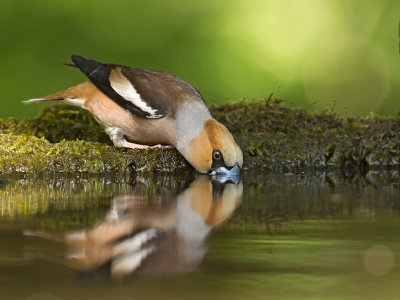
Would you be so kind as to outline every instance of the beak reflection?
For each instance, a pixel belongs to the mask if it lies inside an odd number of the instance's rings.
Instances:
[[[52,234],[44,232],[25,232],[25,235],[52,240],[64,244],[66,252],[60,262],[74,269],[80,270],[83,277],[95,278],[106,269],[108,275],[114,278],[123,278],[133,273],[154,275],[159,274],[188,272],[196,268],[201,262],[207,250],[206,240],[212,229],[226,221],[240,204],[243,192],[243,186],[239,179],[235,181],[226,176],[220,177],[201,176],[196,179],[184,190],[175,197],[169,197],[161,195],[149,196],[146,190],[136,193],[113,198],[111,207],[106,217],[98,222],[96,226],[76,232],[68,232],[64,234]],[[56,253],[54,257],[60,257],[60,253]]]
[[[235,176],[239,176],[240,172],[240,169],[238,165],[237,164],[232,167],[233,168],[228,168],[224,166],[221,166],[215,169],[210,171],[209,174],[210,175],[214,176],[215,175],[221,175],[231,177]]]

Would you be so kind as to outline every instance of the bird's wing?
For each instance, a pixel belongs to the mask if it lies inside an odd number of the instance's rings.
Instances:
[[[192,86],[176,76],[163,72],[133,68],[123,66],[114,64],[104,64],[93,60],[89,60],[73,54],[72,59],[74,66],[79,68],[90,80],[95,86],[116,103],[134,115],[139,117],[150,118],[161,118],[176,110],[175,106],[177,106],[182,99],[189,97],[194,97],[203,100],[199,92]]]

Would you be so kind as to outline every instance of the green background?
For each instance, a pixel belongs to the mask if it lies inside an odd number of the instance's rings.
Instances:
[[[398,29],[400,16],[400,1],[312,0],[224,0],[217,1],[173,0],[162,1],[140,0],[87,1],[69,0],[60,1],[47,0],[0,0],[0,117],[16,116],[28,117],[37,115],[41,105],[22,105],[21,100],[39,97],[65,89],[86,79],[75,69],[62,66],[73,53],[105,62],[112,62],[138,67],[162,70],[178,75],[199,89],[208,103],[218,103],[246,98],[255,99],[267,97],[272,93],[296,107],[303,107],[310,110],[333,109],[340,114],[365,115],[374,112],[384,115],[396,115],[400,110],[400,77]]]

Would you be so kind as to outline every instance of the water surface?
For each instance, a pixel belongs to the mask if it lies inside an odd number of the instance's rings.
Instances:
[[[260,173],[244,173],[240,180],[228,181],[190,174],[160,174],[132,175],[124,177],[49,176],[45,178],[0,178],[0,299],[131,299],[135,298],[174,299],[178,298],[241,299],[252,297],[259,299],[290,298],[303,299],[400,299],[400,217],[399,176],[397,172],[357,174],[266,174]]]

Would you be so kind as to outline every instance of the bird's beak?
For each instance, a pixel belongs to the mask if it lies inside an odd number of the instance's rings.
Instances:
[[[240,167],[239,169],[238,163],[231,168],[228,168],[224,166],[222,166],[210,171],[209,174],[210,175],[222,175],[228,177],[232,177],[239,176],[240,172]]]

